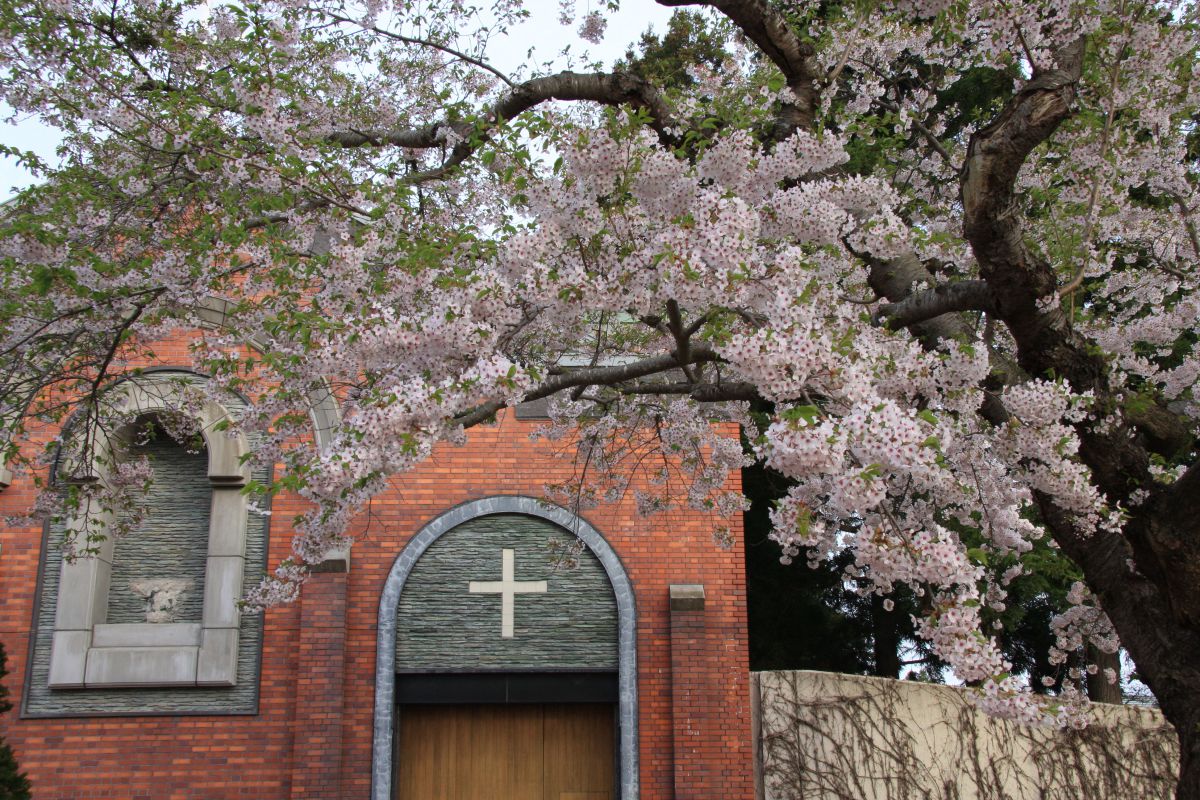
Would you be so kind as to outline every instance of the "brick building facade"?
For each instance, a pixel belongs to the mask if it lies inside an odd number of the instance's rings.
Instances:
[[[352,554],[334,554],[308,581],[298,602],[243,619],[230,679],[160,687],[161,673],[91,665],[120,657],[140,666],[167,651],[146,624],[128,625],[129,648],[114,655],[100,646],[102,637],[126,635],[120,625],[98,623],[84,633],[83,678],[56,685],[47,678],[65,657],[64,602],[54,597],[60,571],[51,530],[5,527],[0,540],[0,636],[10,655],[9,689],[24,702],[0,722],[0,729],[29,775],[37,798],[382,798],[413,791],[411,764],[436,756],[445,771],[449,744],[423,757],[421,739],[461,743],[465,757],[505,764],[541,747],[543,763],[479,778],[501,798],[529,772],[539,798],[747,798],[753,796],[744,576],[739,524],[731,547],[716,545],[709,516],[687,511],[640,518],[631,496],[573,518],[566,511],[539,501],[545,482],[570,478],[571,463],[553,456],[560,444],[529,439],[537,424],[507,411],[493,424],[473,428],[464,446],[442,445],[420,468],[396,478],[358,525]],[[297,500],[278,498],[264,527],[265,558],[251,556],[256,533],[251,521],[243,554],[246,584],[290,551],[289,521],[302,508]],[[594,596],[578,593],[572,575],[549,572],[536,547],[560,534],[583,541]],[[575,748],[602,752],[601,768],[611,762],[611,780],[588,788],[568,755],[548,755],[552,745],[571,752],[573,732],[612,743]],[[430,593],[424,604],[459,603],[437,625],[414,625],[400,605],[420,591]],[[425,637],[453,636],[458,618],[475,626],[450,645],[431,647],[433,666],[408,668],[405,654]],[[29,476],[16,476],[0,493],[0,512],[13,515],[28,507],[35,491]],[[440,542],[448,553],[464,553],[460,579],[421,579]],[[472,520],[512,520],[522,532],[510,546],[503,525],[474,557]],[[206,615],[178,634],[202,637],[198,650],[178,645],[171,653],[201,652],[220,626]],[[499,586],[511,577],[526,589],[501,600]],[[536,730],[542,738],[526,748],[514,732]],[[583,705],[603,726],[584,734]],[[428,716],[433,727],[413,740],[413,727]],[[470,748],[498,746],[510,749],[481,757]],[[560,635],[582,635],[581,644],[563,648]],[[208,584],[218,574],[209,558]]]

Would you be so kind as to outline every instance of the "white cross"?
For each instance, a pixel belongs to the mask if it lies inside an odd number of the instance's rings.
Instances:
[[[515,581],[515,564],[514,549],[502,549],[502,579],[498,581],[469,581],[469,593],[499,593],[502,598],[502,629],[501,634],[502,638],[513,638],[515,594],[528,593],[547,593],[547,581]]]

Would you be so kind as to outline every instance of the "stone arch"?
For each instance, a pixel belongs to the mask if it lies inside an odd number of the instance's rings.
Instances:
[[[309,415],[312,422],[314,439],[319,449],[325,451],[332,442],[334,432],[340,421],[340,411],[335,397],[326,384],[309,394]],[[211,296],[201,301],[196,310],[196,314],[203,325],[212,328],[222,328],[226,326],[226,320],[233,304],[229,301],[215,296]],[[269,349],[266,343],[252,336],[245,343],[259,352],[264,352]]]
[[[336,430],[341,420],[340,407],[328,383],[322,380],[322,385],[308,393],[308,413],[312,423],[313,437],[319,451],[326,452],[333,442]],[[225,328],[234,303],[220,297],[210,296],[200,301],[195,310],[196,315],[203,326],[215,329]],[[340,561],[348,568],[350,561],[350,547],[329,550],[324,557],[329,561]],[[268,344],[253,335],[245,341],[248,346],[260,352],[266,352],[269,348]],[[0,471],[0,482],[4,479],[4,472]],[[4,467],[0,459],[0,470]]]
[[[321,451],[325,451],[331,445],[335,431],[340,421],[340,410],[336,399],[328,386],[323,386],[309,394],[309,414],[313,427],[314,440]],[[225,327],[232,303],[220,297],[211,296],[202,300],[195,309],[195,313],[202,326],[216,329]],[[5,454],[0,451],[0,491],[8,487],[13,479],[12,471],[7,467]],[[252,337],[246,342],[249,346],[261,352],[266,349],[265,343]],[[147,369],[146,374],[156,371]]]
[[[181,402],[183,386],[207,380],[205,376],[190,370],[165,367],[144,370],[138,377],[123,377],[104,390],[106,402],[105,414],[116,417],[153,414],[173,409]],[[222,422],[229,417],[228,408],[210,399],[204,399],[196,409],[194,417],[208,455],[208,475],[212,483],[242,485],[249,479],[249,469],[244,462],[249,447],[243,434],[230,435],[218,434]],[[72,482],[101,479],[102,465],[120,443],[111,441],[109,432],[101,430],[86,462],[81,463],[60,453],[55,462],[52,479]],[[83,421],[77,414],[63,427],[63,436],[68,439],[77,434],[72,430]]]
[[[391,800],[393,772],[393,728],[395,708],[395,668],[397,621],[400,597],[408,577],[425,551],[442,536],[468,520],[495,514],[519,514],[547,520],[576,535],[599,560],[609,579],[616,599],[618,622],[618,663],[619,779],[621,800],[636,800],[639,790],[636,610],[632,585],[618,556],[599,531],[578,515],[545,501],[523,496],[493,496],[463,503],[445,512],[428,523],[412,538],[395,560],[382,589],[378,618],[371,800]]]

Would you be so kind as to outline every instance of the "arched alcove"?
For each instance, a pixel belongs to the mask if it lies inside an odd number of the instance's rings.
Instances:
[[[340,411],[336,400],[328,386],[323,385],[309,393],[308,398],[310,419],[312,423],[314,440],[320,450],[324,451],[332,442],[334,432],[340,421]],[[219,297],[209,297],[204,299],[196,310],[196,315],[205,327],[220,329],[228,327],[227,321],[234,303]],[[252,335],[245,343],[258,352],[266,352],[270,349],[268,344]]]
[[[109,597],[112,586],[114,541],[101,530],[93,556],[61,561],[47,682],[52,689],[147,686],[233,686],[236,682],[240,619],[238,605],[244,578],[247,523],[247,498],[240,490],[250,476],[245,460],[249,445],[242,434],[230,435],[222,431],[230,410],[210,399],[195,406],[195,421],[207,455],[207,468],[199,476],[208,480],[204,495],[210,499],[205,545],[201,616],[199,622],[109,622]],[[107,391],[107,411],[115,419],[151,418],[160,413],[171,413],[184,404],[183,396],[199,376],[183,371],[159,370],[119,383]],[[125,428],[96,436],[85,463],[58,463],[55,471],[60,481],[105,481],[107,466],[124,447]],[[95,525],[111,525],[111,511],[85,505],[67,528],[83,532]]]
[[[624,800],[638,797],[638,766],[636,612],[632,586],[618,556],[601,534],[585,520],[560,507],[529,497],[500,496],[471,501],[449,510],[424,526],[396,558],[382,589],[378,619],[372,789],[372,800],[391,800],[395,764],[393,734],[395,726],[398,617],[405,588],[422,557],[444,536],[473,520],[500,515],[517,515],[553,523],[567,536],[576,537],[599,564],[610,586],[616,607],[617,724],[618,730],[617,753],[619,796]],[[499,588],[488,582],[474,584],[481,592]],[[511,580],[510,565],[505,563],[503,581]],[[463,575],[461,589],[466,592],[468,576]],[[499,625],[502,620],[496,619],[489,622]]]

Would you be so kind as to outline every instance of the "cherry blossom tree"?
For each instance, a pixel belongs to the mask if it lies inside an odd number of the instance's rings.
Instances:
[[[560,59],[506,74],[489,61],[489,47],[527,12],[515,1],[265,0],[23,0],[0,7],[4,101],[64,132],[60,166],[11,150],[45,179],[7,205],[0,241],[3,275],[0,407],[13,464],[30,430],[73,420],[57,445],[85,464],[108,419],[105,388],[137,377],[155,342],[173,330],[199,328],[193,357],[215,393],[242,390],[252,401],[239,426],[259,442],[254,458],[286,467],[274,490],[299,490],[313,505],[297,526],[294,555],[253,599],[288,600],[308,563],[346,542],[351,523],[389,478],[517,402],[549,398],[552,422],[543,433],[572,443],[581,481],[564,487],[581,507],[634,491],[647,514],[680,503],[728,516],[745,504],[723,487],[749,456],[707,422],[716,416],[741,422],[753,456],[795,483],[772,512],[783,559],[853,553],[849,578],[882,597],[906,584],[923,602],[917,631],[996,714],[1081,725],[1079,698],[1038,699],[1011,674],[985,618],[1002,604],[1034,540],[1047,536],[1084,574],[1055,630],[1061,651],[1125,647],[1181,737],[1180,798],[1200,798],[1200,467],[1196,465],[1200,132],[1196,4],[1166,0],[659,1],[692,8],[724,59],[697,58],[668,81],[630,62],[613,71]],[[63,515],[64,504],[125,508],[145,476],[138,464],[112,464],[111,478],[48,496],[42,513]],[[314,446],[306,411],[314,396],[334,391],[344,412],[331,447]],[[559,9],[583,38],[605,36],[604,11]],[[67,533],[85,552],[91,529]]]

